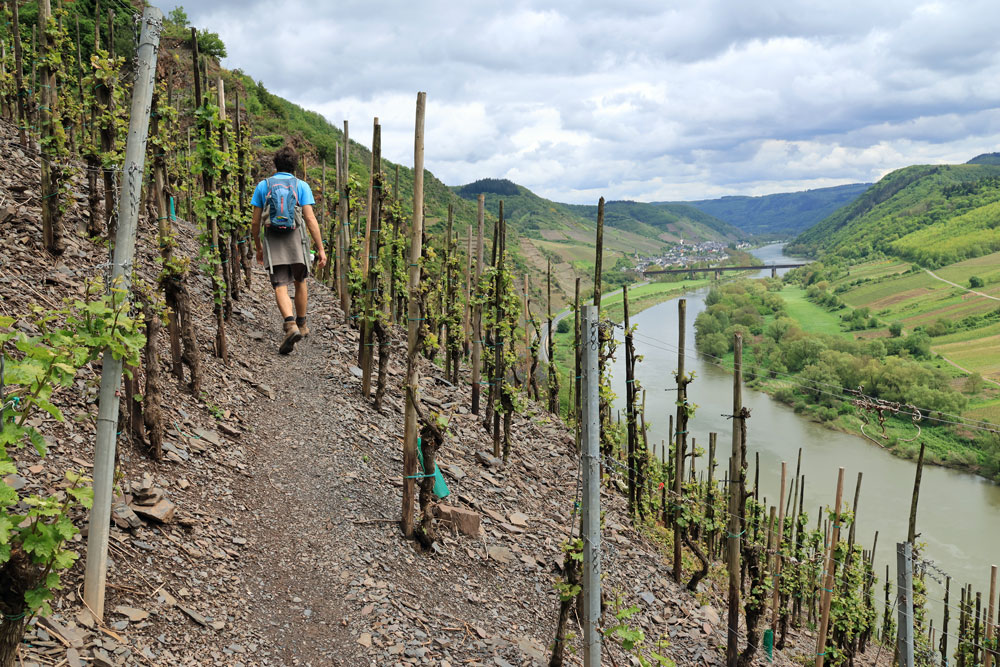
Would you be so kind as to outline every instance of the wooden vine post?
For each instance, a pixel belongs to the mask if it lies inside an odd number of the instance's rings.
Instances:
[[[32,25],[31,52],[31,83],[29,95],[30,104],[29,109],[29,115],[31,119],[31,134],[37,142],[38,136],[38,88],[37,73],[38,55],[37,24]]]
[[[482,318],[482,305],[478,298],[473,308],[472,319],[473,328],[472,355],[472,399],[471,410],[473,414],[478,415],[480,403],[483,335]],[[478,293],[483,270],[485,201],[484,194],[479,194],[478,201],[475,282],[477,294]]]
[[[559,404],[559,388],[558,373],[554,356],[554,347],[551,284],[551,259],[547,259],[546,287],[547,299],[546,303],[547,311],[547,335],[548,377],[548,410],[553,414],[558,414]]]
[[[503,280],[505,245],[505,230],[504,207],[502,199],[499,203],[496,240],[494,247],[495,262],[494,283],[494,320],[493,327],[494,361],[491,375],[489,379],[490,395],[488,410],[492,409],[493,421],[493,449],[495,457],[501,457],[501,417],[500,412],[494,409],[494,402],[501,392],[506,370],[504,366],[505,356],[502,324],[503,320]]]
[[[104,220],[109,240],[115,236],[113,213],[114,191],[114,180],[113,167],[109,160],[115,149],[115,131],[114,116],[116,112],[112,87],[113,83],[110,79],[96,86],[95,93],[99,116],[102,120],[98,123],[100,144],[103,165],[102,170],[104,185]],[[115,62],[114,37],[114,10],[108,10],[108,52],[111,62]],[[197,50],[195,46],[195,58],[197,62]]]
[[[232,310],[232,300],[238,297],[238,281],[234,286],[231,271],[235,254],[235,234],[231,232],[227,237],[222,228],[222,221],[216,217],[215,222],[216,229],[213,243],[217,246],[220,263],[220,273],[223,284],[223,313],[226,321],[231,320]],[[229,174],[227,166],[229,151],[229,145],[226,127],[226,109],[225,88],[223,79],[219,76],[216,80],[217,103],[220,123],[219,130],[219,149],[224,159],[220,174],[218,189],[222,194],[229,190]],[[309,258],[304,256],[304,261],[308,264]]]
[[[155,89],[152,101],[153,112],[150,119],[149,148],[152,153],[151,157],[153,180],[152,196],[156,206],[157,224],[157,239],[163,266],[160,278],[160,285],[163,290],[167,316],[171,358],[171,372],[179,380],[183,380],[183,367],[178,309],[171,295],[170,284],[178,268],[173,261],[174,242],[172,224],[168,202],[166,148],[169,142],[169,130],[161,125],[160,119],[164,116],[165,106],[160,98],[159,89]]]
[[[925,447],[925,442],[922,441],[919,451],[911,500],[911,504],[908,522],[908,533],[907,540],[911,545],[915,545],[917,535],[916,528],[919,497],[924,459]]]
[[[453,204],[449,202],[447,212],[446,236],[443,257],[443,275],[444,285],[441,292],[442,300],[442,315],[444,335],[441,342],[442,349],[444,353],[445,376],[450,382],[457,373],[458,358],[453,354],[454,340],[458,332],[454,330],[453,313],[453,302],[455,298],[455,284],[452,266],[454,252],[453,241],[454,209]]]
[[[327,203],[326,194],[327,164],[324,157],[321,167],[320,202],[319,211],[319,225],[321,230],[321,234],[325,237],[325,242],[327,254],[331,260],[324,266],[319,275],[318,278],[327,284],[332,273],[331,269],[335,264],[335,224],[331,224],[330,229],[326,225],[326,217]]]
[[[673,565],[675,582],[679,584],[683,576],[682,549],[682,538],[683,528],[679,520],[683,498],[683,487],[688,415],[686,393],[687,381],[685,371],[686,333],[686,299],[678,299],[678,350],[677,373],[676,426],[674,448],[674,480],[673,491],[675,508],[673,513],[674,537]]]
[[[240,260],[243,268],[246,288],[250,288],[252,281],[252,265],[250,253],[250,242],[247,225],[248,214],[246,194],[247,190],[246,149],[242,127],[240,98],[237,92],[235,120],[238,168],[237,172],[238,202],[241,225],[238,234],[243,237],[238,240]],[[238,281],[238,275],[234,272],[234,281]],[[325,178],[325,162],[324,164],[324,180]],[[333,257],[332,251],[328,256]]]
[[[744,494],[742,468],[742,425],[738,416],[742,413],[742,336],[738,331],[734,336],[733,407],[733,424],[732,447],[729,465],[729,513],[727,547],[728,590],[727,637],[726,662],[727,667],[737,667],[739,652],[740,586],[741,581],[740,554],[741,531],[740,524],[740,505]],[[679,472],[675,469],[675,478],[681,478]]]
[[[60,209],[60,188],[62,180],[62,166],[58,161],[64,149],[65,137],[57,109],[56,75],[51,60],[48,25],[52,18],[50,0],[40,0],[38,4],[38,19],[40,36],[39,47],[44,56],[35,60],[41,60],[41,103],[38,108],[41,138],[41,195],[43,241],[46,248],[52,255],[61,255],[64,249],[63,244],[62,215]]]
[[[627,455],[628,479],[628,510],[631,518],[635,523],[640,496],[637,487],[637,469],[639,465],[637,454],[636,391],[634,342],[630,324],[628,293],[628,287],[626,283],[622,288],[623,296],[625,338],[626,410]]]
[[[835,585],[836,551],[840,533],[841,507],[843,492],[844,474],[845,468],[839,467],[832,534],[828,549],[824,574],[823,592],[821,598],[821,616],[818,634],[815,667],[823,667],[825,658],[832,593]]]
[[[369,268],[371,260],[370,253],[365,251],[372,246],[370,238],[372,233],[373,217],[373,195],[375,176],[376,171],[381,171],[381,157],[376,155],[373,144],[370,163],[366,213],[366,223],[364,241],[362,248],[363,251],[361,259],[361,274],[367,276],[369,273]],[[373,118],[373,133],[378,132],[379,122],[378,116]]]
[[[349,288],[350,240],[350,225],[349,221],[350,209],[349,199],[350,195],[349,181],[350,177],[349,159],[350,151],[349,128],[348,121],[344,119],[343,128],[344,142],[338,178],[340,186],[338,212],[339,223],[338,248],[338,269],[339,293],[342,310],[345,318],[345,322],[350,323],[351,307],[351,297]]]
[[[403,488],[401,528],[406,538],[412,538],[414,530],[414,477],[417,473],[417,425],[416,404],[419,388],[419,374],[417,366],[418,338],[420,325],[420,307],[418,295],[420,288],[420,260],[422,251],[424,180],[424,125],[426,102],[426,92],[419,92],[417,96],[415,128],[413,215],[408,271],[408,339],[407,362],[407,393],[404,417]]]
[[[605,202],[604,197],[600,197],[598,204],[597,222],[596,233],[595,263],[594,284],[594,304],[598,309],[598,318],[601,304],[601,288],[603,253],[603,239],[604,217]]]
[[[19,142],[22,147],[27,147],[27,127],[28,123],[25,103],[27,92],[24,85],[23,64],[23,51],[19,26],[19,0],[14,0],[11,4],[13,13],[12,20],[14,40],[15,67],[14,71],[16,94],[16,102]]]
[[[88,190],[88,207],[89,213],[87,225],[87,235],[95,239],[100,237],[104,228],[104,221],[99,208],[101,199],[98,187],[98,176],[101,171],[101,159],[99,147],[100,143],[98,126],[100,117],[98,106],[98,95],[96,88],[90,93],[90,120],[89,135],[84,156],[86,166]],[[94,35],[94,53],[98,53],[100,46],[100,22],[95,20]],[[96,11],[99,16],[99,0]]]
[[[86,136],[87,132],[86,128],[88,123],[87,116],[86,98],[84,90],[84,81],[82,57],[82,42],[80,28],[79,15],[75,16],[76,48],[76,62],[78,90],[79,116],[78,117],[80,134]],[[87,138],[81,140],[83,144],[87,144]]]
[[[401,255],[399,243],[400,227],[403,221],[402,216],[398,211],[399,191],[399,166],[398,163],[395,167],[395,175],[393,191],[392,238],[388,269],[389,275],[389,300],[388,307],[390,323],[398,323],[402,309],[399,302],[397,282],[397,267],[400,259],[406,260]]]
[[[381,234],[381,216],[383,199],[381,170],[372,173],[369,228],[363,253],[373,261],[367,262],[366,283],[366,291],[364,297],[364,314],[361,323],[362,395],[365,399],[369,398],[371,387],[372,364],[374,356],[374,337],[376,313],[376,294],[380,293],[378,262]],[[381,137],[380,128],[377,117],[373,129],[372,154],[372,165],[381,165]],[[380,349],[380,358],[385,355],[386,349]]]
[[[335,189],[337,193],[337,203],[331,223],[331,233],[334,252],[330,255],[333,259],[331,268],[330,285],[336,292],[339,300],[342,281],[340,277],[342,266],[342,243],[343,225],[340,219],[340,210],[342,195],[342,147],[338,142],[335,149],[334,170]]]
[[[575,281],[574,300],[574,367],[575,371],[574,378],[574,427],[577,450],[580,451],[581,445],[581,351],[580,340],[581,324],[580,320],[581,316],[580,286],[581,280],[578,276]]]
[[[532,356],[531,353],[530,318],[529,279],[525,274],[523,284],[523,295],[522,293],[525,357],[524,393],[530,398],[531,392],[532,375],[533,371],[531,361]]]
[[[987,646],[993,647],[993,641],[995,634],[995,610],[998,567],[992,564],[991,568],[989,598],[987,602],[987,611],[985,634]],[[994,650],[991,649],[986,651],[985,660],[985,667],[993,667],[994,661]]]
[[[781,550],[783,542],[783,537],[785,510],[786,505],[785,501],[787,477],[787,462],[782,461],[781,468],[780,492],[778,506],[779,510],[776,546],[774,552],[772,611],[772,620],[771,625],[772,637],[776,637],[777,633],[779,618],[780,580],[782,565],[782,557]],[[852,535],[854,525],[852,521]]]
[[[219,245],[220,241],[218,221],[213,212],[208,211],[206,223],[211,247],[213,294],[215,302],[214,309],[217,327],[214,350],[217,357],[228,363],[228,353],[225,329],[224,288],[225,281],[220,276],[222,268]],[[201,171],[203,192],[207,200],[215,196],[215,181],[211,171],[214,167],[213,161],[203,153],[212,149],[213,142],[211,120],[206,118],[201,122],[199,143],[202,152],[201,161]],[[196,105],[204,113],[206,109],[199,69],[199,54],[196,28],[191,27]]]
[[[471,324],[472,318],[472,306],[471,302],[472,290],[472,274],[473,268],[472,255],[473,251],[472,238],[472,224],[468,225],[466,241],[466,258],[464,306],[463,313],[463,329],[464,333],[463,344],[463,357],[468,359],[470,353],[470,349],[472,334]]]

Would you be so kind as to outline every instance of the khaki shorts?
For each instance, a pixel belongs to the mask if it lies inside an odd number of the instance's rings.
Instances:
[[[306,265],[301,263],[273,266],[269,275],[271,284],[273,288],[290,285],[293,282],[300,283],[305,281],[308,274]]]

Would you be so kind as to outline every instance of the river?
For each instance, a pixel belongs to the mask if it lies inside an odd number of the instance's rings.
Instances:
[[[916,463],[893,456],[860,436],[830,430],[795,414],[791,408],[744,386],[743,403],[753,412],[748,422],[748,479],[752,485],[755,455],[760,454],[760,493],[773,505],[780,489],[780,462],[787,461],[789,486],[794,475],[798,450],[802,448],[802,470],[805,476],[805,507],[814,528],[819,506],[833,505],[839,466],[845,468],[844,502],[852,502],[858,472],[864,472],[857,519],[857,541],[870,550],[875,532],[879,532],[875,570],[879,577],[879,597],[887,563],[895,578],[895,543],[905,541]],[[958,585],[970,583],[988,598],[990,565],[999,561],[989,554],[1000,552],[1000,531],[995,523],[1000,516],[1000,487],[979,477],[935,466],[924,466],[917,524],[918,540],[927,543],[924,556],[953,577],[951,604],[957,604]],[[636,352],[644,358],[636,366],[636,375],[646,393],[650,446],[668,438],[668,415],[676,413],[674,372],[677,362],[677,298],[634,315]],[[704,310],[707,287],[687,294],[686,370],[695,372],[696,378],[688,387],[689,401],[699,406],[689,425],[690,436],[707,452],[710,431],[718,432],[717,469],[725,474],[731,443],[732,423],[721,415],[732,412],[732,373],[709,363],[694,351],[694,319]],[[624,346],[620,343],[613,371],[614,385],[624,420]],[[752,252],[766,263],[788,258],[777,243]],[[929,599],[943,599],[943,587],[928,580]],[[941,625],[941,605],[932,603],[935,628]],[[707,455],[698,462],[697,470],[705,470]],[[761,271],[756,278],[771,274]]]

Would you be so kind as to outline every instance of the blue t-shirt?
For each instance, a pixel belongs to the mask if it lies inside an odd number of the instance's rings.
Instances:
[[[315,201],[309,185],[301,179],[297,179],[297,193],[298,201],[300,206],[314,205]],[[257,185],[253,194],[251,205],[264,209],[264,200],[267,194],[267,183],[265,179]],[[276,172],[272,178],[289,178],[294,176],[286,172]]]

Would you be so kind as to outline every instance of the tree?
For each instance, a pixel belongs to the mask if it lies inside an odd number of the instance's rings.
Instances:
[[[182,28],[186,28],[189,24],[189,19],[183,7],[179,5],[168,13],[167,20],[170,23]]]
[[[974,372],[966,378],[964,385],[964,390],[970,394],[978,394],[982,389],[984,384],[984,380],[978,372]]]
[[[569,321],[565,318],[560,320],[556,330],[560,334],[565,334],[569,333],[571,329]]]
[[[969,285],[971,289],[980,288],[984,287],[984,281],[979,277],[974,275],[969,277]]]
[[[889,331],[892,337],[897,338],[902,335],[902,324],[898,322],[893,322],[889,327]]]

